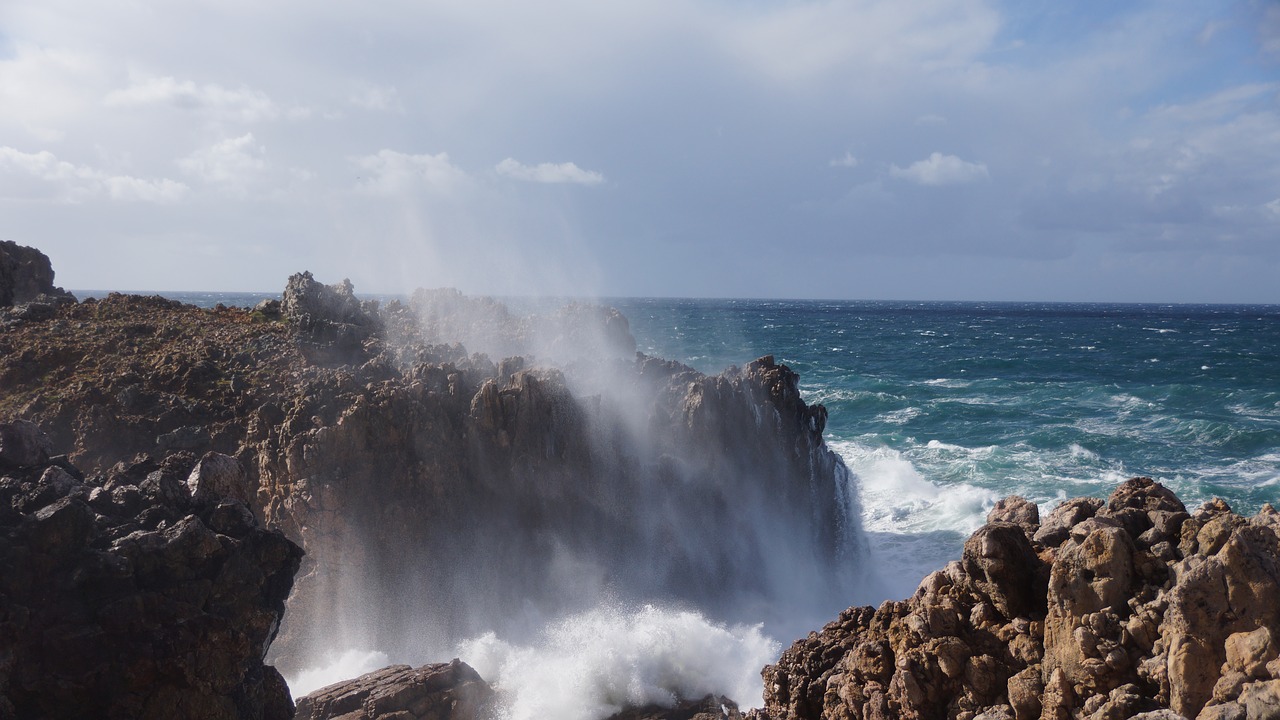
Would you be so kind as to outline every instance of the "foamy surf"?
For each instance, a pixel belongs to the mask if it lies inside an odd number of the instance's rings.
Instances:
[[[679,698],[697,699],[711,693],[728,696],[745,709],[762,705],[763,690],[760,670],[778,658],[782,645],[763,633],[762,626],[728,626],[712,622],[696,612],[646,605],[636,609],[600,607],[548,625],[534,644],[514,644],[489,633],[459,643],[455,652],[498,690],[501,700],[498,720],[528,720],[551,718],[562,720],[594,720],[614,714],[627,707],[654,704],[670,706]]]

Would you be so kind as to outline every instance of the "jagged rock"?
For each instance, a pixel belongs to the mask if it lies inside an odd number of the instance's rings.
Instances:
[[[283,317],[297,328],[309,356],[316,360],[347,362],[359,356],[364,342],[379,329],[376,300],[365,303],[355,297],[353,285],[346,279],[335,285],[325,285],[316,281],[309,271],[290,276],[284,292],[280,310]]]
[[[18,245],[11,241],[0,241],[0,308],[27,303],[46,295],[45,304],[55,304],[62,300],[74,302],[74,296],[64,290],[53,285],[54,273],[49,258],[37,249]]]
[[[331,644],[333,622],[369,646],[394,652],[416,641],[403,628],[421,626],[455,639],[582,607],[609,593],[697,605],[715,620],[759,622],[759,608],[836,607],[850,588],[860,518],[847,469],[822,440],[827,411],[802,401],[796,374],[769,356],[710,377],[678,363],[638,355],[624,317],[612,310],[579,306],[547,316],[514,317],[499,304],[440,292],[441,302],[360,303],[348,282],[326,287],[305,273],[292,277],[275,323],[269,305],[255,312],[233,308],[204,310],[160,298],[116,295],[57,308],[53,314],[0,333],[0,417],[37,421],[74,464],[104,478],[83,499],[92,513],[130,513],[140,533],[170,532],[192,514],[214,535],[238,532],[256,515],[308,549],[272,654],[279,667],[300,671]],[[212,452],[240,461],[247,508],[239,496],[206,498],[201,487],[219,485],[220,473],[193,473],[195,463]],[[485,326],[513,342],[511,355],[474,353],[449,333],[460,326],[479,339]],[[48,504],[52,482],[23,493],[37,510]],[[485,558],[482,573],[469,563],[403,561],[460,556]],[[431,311],[452,302],[488,308],[470,315]],[[938,626],[961,622],[955,611],[921,618]],[[182,540],[203,548],[202,535],[187,527]],[[546,364],[556,355],[570,356],[558,370]],[[989,679],[991,669],[979,663],[972,672]],[[155,456],[112,465],[142,452]],[[1023,654],[1040,651],[1022,641]]]
[[[1043,574],[1040,562],[1021,527],[1008,523],[998,522],[986,525],[973,534],[965,543],[961,563],[964,571],[976,589],[1007,619],[1029,616],[1043,612]]]
[[[986,519],[987,523],[1002,522],[1009,523],[1021,526],[1027,531],[1029,536],[1034,534],[1040,523],[1038,506],[1025,498],[1015,495],[1000,499],[988,514]]]
[[[1006,503],[966,544],[964,559],[926,577],[910,601],[873,608],[850,608],[834,622],[788,649],[776,664],[765,669],[765,715],[773,720],[809,718],[970,718],[1012,715],[1016,720],[1231,719],[1280,717],[1280,649],[1275,641],[1280,625],[1280,552],[1275,511],[1268,506],[1251,519],[1234,514],[1222,501],[1212,501],[1190,516],[1174,494],[1147,478],[1135,478],[1121,485],[1106,503],[1092,499],[1068,500],[1049,514],[1024,549],[1026,525],[1004,523],[1021,502]],[[1010,601],[1010,594],[1023,592],[1046,573],[1050,581],[1038,588],[1039,601]],[[960,675],[957,658],[991,658]]]
[[[493,690],[471,667],[456,659],[451,662],[413,668],[407,665],[395,665],[320,689],[297,700],[295,720],[430,720],[482,720],[494,696]]]
[[[0,718],[55,717],[157,718],[284,720],[292,716],[292,703],[282,677],[262,660],[277,628],[302,553],[278,532],[267,532],[251,520],[233,524],[217,517],[226,510],[222,502],[209,502],[205,511],[188,512],[184,485],[178,492],[164,492],[168,476],[192,471],[191,461],[176,456],[148,474],[155,492],[140,491],[127,476],[94,477],[82,482],[63,466],[41,463],[4,471],[0,479]],[[0,434],[13,426],[0,424]]]

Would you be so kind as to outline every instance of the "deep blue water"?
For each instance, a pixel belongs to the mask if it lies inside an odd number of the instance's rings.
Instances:
[[[1080,495],[1104,497],[1124,478],[1146,474],[1173,488],[1191,508],[1217,495],[1241,512],[1252,513],[1267,501],[1280,507],[1280,306],[1235,306],[638,299],[607,300],[627,315],[641,351],[715,372],[769,353],[798,372],[807,401],[824,403],[830,412],[826,440],[858,475],[863,514],[875,562],[886,569],[884,596],[907,594],[922,575],[957,555],[964,537],[979,525],[996,499],[1017,492],[1049,509],[1059,500]],[[166,295],[189,302],[251,305],[267,295]]]

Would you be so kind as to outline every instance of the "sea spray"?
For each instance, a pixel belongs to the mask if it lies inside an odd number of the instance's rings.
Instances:
[[[339,652],[328,651],[317,665],[305,669],[286,679],[292,695],[296,697],[301,697],[325,686],[362,675],[389,665],[391,661],[387,654],[379,651],[351,649]]]
[[[763,688],[759,670],[777,658],[781,644],[764,634],[761,626],[729,626],[713,622],[697,612],[650,605],[632,608],[605,605],[548,625],[531,645],[510,643],[490,632],[460,643],[455,653],[494,685],[502,699],[500,720],[531,720],[547,718],[562,720],[599,720],[627,707],[651,704],[670,706],[680,699],[694,699],[717,693],[734,699],[744,708],[761,706]]]

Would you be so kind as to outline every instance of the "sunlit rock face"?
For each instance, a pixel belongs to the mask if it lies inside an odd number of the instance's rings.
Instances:
[[[965,545],[963,559],[926,577],[910,600],[847,610],[820,632],[796,643],[765,672],[766,716],[775,720],[810,718],[1094,718],[1207,718],[1275,717],[1280,704],[1280,605],[1280,515],[1268,505],[1252,519],[1239,516],[1217,500],[1190,514],[1171,491],[1144,477],[1121,484],[1106,503],[1084,498],[1063,503],[1042,521],[1020,498],[1002,503]]]

